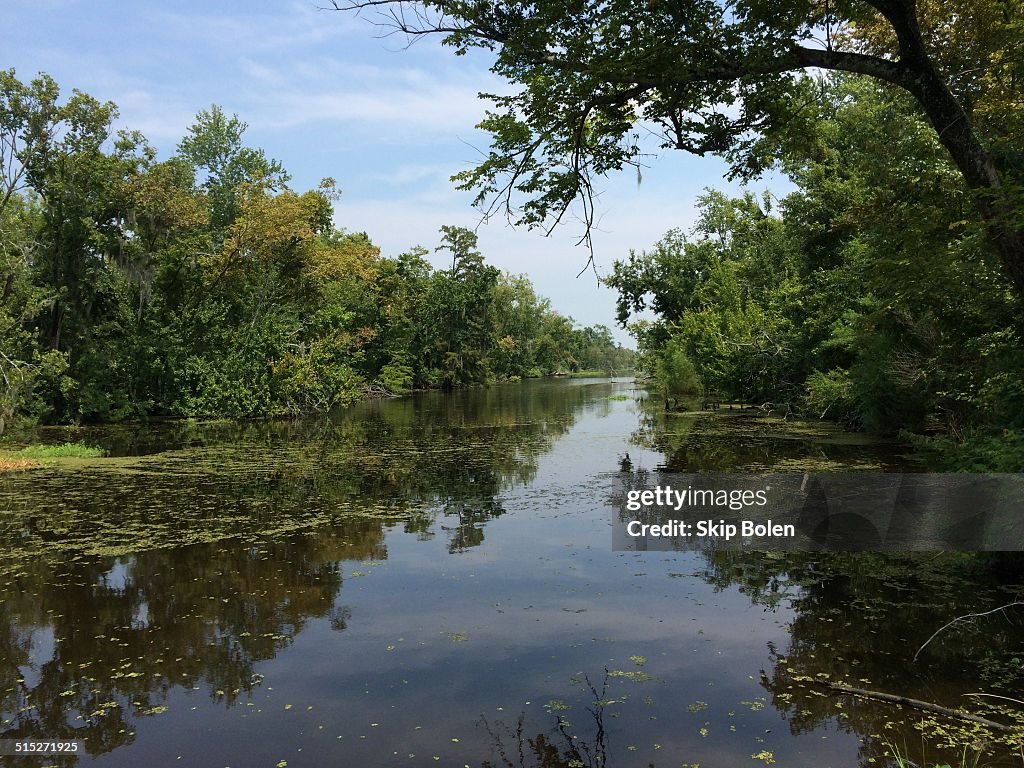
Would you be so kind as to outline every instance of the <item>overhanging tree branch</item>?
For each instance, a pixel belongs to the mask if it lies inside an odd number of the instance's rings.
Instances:
[[[866,46],[841,50],[833,28],[856,21],[810,0],[782,14],[772,3],[755,1],[727,16],[715,0],[649,0],[619,4],[598,0],[330,0],[332,9],[358,13],[370,9],[381,11],[381,26],[412,39],[436,33],[460,53],[479,47],[496,53],[493,71],[525,87],[505,103],[525,135],[519,148],[505,136],[477,171],[459,175],[464,185],[497,193],[509,205],[513,190],[527,195],[525,222],[534,227],[547,217],[558,224],[573,198],[592,202],[592,177],[633,164],[639,150],[626,136],[640,121],[673,125],[675,140],[667,145],[697,151],[722,151],[722,143],[736,145],[745,132],[771,129],[762,93],[784,91],[787,75],[816,69],[864,76],[899,87],[914,98],[971,190],[977,191],[978,210],[988,225],[1007,272],[1020,294],[1024,296],[1024,233],[1013,201],[1007,196],[1002,172],[977,133],[965,103],[951,89],[924,40],[914,0],[865,0],[886,22],[894,39],[893,50],[877,55]],[[714,120],[680,120],[680,115],[700,115],[702,110],[737,104],[754,112],[737,118],[723,108]],[[502,153],[510,158],[529,145],[531,152],[527,164],[499,163]],[[807,44],[824,24],[829,40],[819,48]],[[511,173],[509,183],[496,183],[495,175]]]

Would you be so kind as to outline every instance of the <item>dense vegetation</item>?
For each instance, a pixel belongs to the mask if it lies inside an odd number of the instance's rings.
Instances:
[[[493,55],[492,72],[514,84],[504,95],[489,95],[494,108],[480,125],[493,135],[491,150],[478,165],[455,177],[487,208],[500,207],[530,226],[556,226],[575,202],[589,230],[595,215],[595,185],[599,176],[628,167],[639,170],[649,155],[652,137],[664,149],[727,155],[736,173],[755,174],[774,159],[763,139],[786,140],[814,104],[806,89],[808,72],[841,73],[886,86],[910,103],[973,195],[972,216],[990,228],[992,246],[1017,293],[1024,296],[1024,233],[1019,196],[1020,156],[1012,138],[1021,132],[1020,84],[1024,65],[1020,44],[1024,23],[1019,3],[1010,0],[747,0],[726,3],[716,0],[465,0],[333,0],[338,10],[377,12],[380,24],[413,40],[434,33],[460,55],[479,49]]]
[[[492,71],[514,84],[481,124],[494,138],[484,161],[456,177],[486,208],[501,207],[527,226],[554,226],[574,204],[588,226],[593,222],[596,182],[608,172],[641,167],[657,147],[728,159],[733,176],[750,181],[771,168],[787,174],[798,190],[781,201],[709,193],[700,203],[700,220],[693,232],[671,231],[653,250],[620,263],[610,281],[620,292],[620,321],[649,306],[660,320],[635,328],[664,384],[668,405],[700,392],[778,405],[880,431],[943,434],[931,443],[942,466],[1013,471],[1024,469],[1024,347],[1024,223],[1023,18],[1019,4],[1005,0],[798,0],[573,2],[562,0],[470,0],[456,4],[434,0],[338,0],[339,10],[383,9],[380,24],[414,38],[434,32],[459,54],[476,48],[493,54]]]
[[[472,231],[443,226],[440,249],[451,254],[451,269],[433,269],[421,247],[386,259],[366,236],[334,228],[332,204],[338,193],[331,178],[309,193],[293,192],[283,166],[242,141],[245,124],[215,108],[200,113],[171,158],[162,161],[140,133],[112,130],[117,108],[78,92],[62,103],[57,85],[46,75],[24,84],[10,71],[0,73],[0,430],[20,416],[50,422],[99,421],[151,416],[269,416],[322,411],[358,398],[368,386],[395,392],[417,387],[451,387],[584,369],[610,370],[629,366],[631,353],[617,346],[605,326],[579,328],[536,295],[527,278],[505,274],[485,264]]]
[[[699,221],[690,233],[670,231],[654,248],[617,263],[610,281],[620,292],[619,311],[623,323],[634,311],[650,306],[661,319],[633,326],[667,387],[681,394],[713,393],[742,402],[770,402],[815,417],[833,418],[873,431],[943,434],[943,466],[1020,471],[1024,457],[1019,429],[1024,427],[1024,350],[1019,301],[983,226],[971,222],[971,197],[938,140],[904,98],[869,81],[838,77],[805,87],[821,89],[803,125],[775,147],[779,165],[798,188],[781,200],[748,194],[736,200],[714,191],[701,198]]]

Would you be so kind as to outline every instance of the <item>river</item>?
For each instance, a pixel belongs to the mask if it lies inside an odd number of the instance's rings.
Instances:
[[[110,456],[0,478],[0,736],[83,738],[87,753],[77,758],[5,758],[11,766],[71,765],[200,767],[447,766],[539,768],[894,765],[893,750],[927,765],[956,760],[965,737],[943,720],[878,702],[835,695],[814,681],[836,681],[959,707],[975,691],[1015,696],[1024,678],[1024,630],[1013,610],[953,628],[912,660],[921,643],[953,617],[1014,600],[1024,585],[1024,561],[1013,555],[705,552],[616,553],[611,549],[612,490],[640,472],[685,471],[899,470],[912,464],[901,448],[819,426],[760,420],[729,411],[665,418],[629,380],[558,380],[364,402],[329,419],[274,423],[188,424],[45,432],[46,440],[76,439],[108,448]],[[1010,753],[991,744],[990,764]]]

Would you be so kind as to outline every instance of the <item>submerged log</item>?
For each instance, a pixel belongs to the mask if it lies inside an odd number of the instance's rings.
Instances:
[[[864,698],[911,707],[923,711],[971,722],[1004,732],[1014,730],[1010,726],[981,717],[918,699],[843,685],[820,680],[808,681],[825,687],[838,694],[858,696]]]

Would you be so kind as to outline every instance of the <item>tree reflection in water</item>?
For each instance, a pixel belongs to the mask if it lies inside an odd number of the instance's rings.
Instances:
[[[567,430],[590,397],[584,387],[559,387],[461,393],[456,397],[435,393],[396,402],[363,404],[330,421],[164,427],[131,435],[124,429],[88,433],[124,457],[69,471],[48,471],[0,479],[0,649],[0,737],[83,738],[88,754],[101,755],[133,741],[141,718],[160,713],[174,689],[206,689],[212,701],[229,708],[250,696],[262,681],[254,666],[286,648],[311,620],[322,618],[343,632],[352,614],[339,600],[343,561],[384,560],[386,530],[396,524],[426,540],[440,531],[449,537],[448,551],[458,553],[483,543],[485,522],[502,514],[501,491],[533,480],[539,459]],[[71,765],[76,757],[31,758],[24,765]]]
[[[293,536],[252,546],[229,541],[141,553],[131,558],[96,559],[86,563],[70,563],[58,573],[48,573],[45,563],[23,577],[37,591],[6,595],[0,606],[0,739],[41,735],[84,739],[89,754],[102,754],[132,741],[139,717],[159,713],[173,687],[206,688],[211,699],[230,708],[261,684],[254,663],[275,657],[313,618],[328,617],[336,629],[344,630],[348,609],[335,603],[343,582],[339,560],[376,558],[382,555],[382,527],[362,521],[313,536]]]
[[[979,691],[1017,698],[1024,683],[1024,614],[1008,612],[951,627],[914,661],[915,653],[934,631],[952,618],[1011,601],[1021,587],[1024,557],[1017,553],[779,553],[718,551],[706,554],[705,579],[719,589],[735,587],[768,610],[784,605],[793,610],[786,649],[769,646],[772,667],[762,674],[762,685],[770,692],[774,706],[787,718],[792,734],[805,734],[830,726],[862,736],[861,764],[868,765],[892,753],[893,744],[918,764],[959,763],[965,744],[984,747],[987,761],[1002,759],[1019,766],[1020,735],[987,734],[959,722],[858,697],[831,695],[810,681],[828,681],[920,699],[955,709],[964,707],[1002,723],[1021,724],[1020,707],[1006,708],[996,699],[964,698]]]
[[[610,703],[607,693],[610,672],[606,668],[600,691],[585,674],[582,680],[592,693],[592,701],[586,709],[589,729],[583,734],[572,731],[573,725],[561,714],[554,714],[555,724],[549,731],[539,733],[531,738],[526,736],[526,713],[520,713],[514,729],[499,722],[492,723],[482,716],[479,723],[494,742],[493,753],[497,755],[497,762],[488,760],[481,763],[481,768],[604,768],[609,763],[603,714]]]

